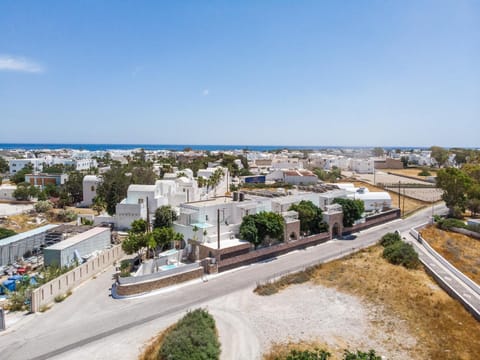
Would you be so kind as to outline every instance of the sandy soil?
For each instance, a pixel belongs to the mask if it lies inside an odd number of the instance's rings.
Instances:
[[[333,289],[309,283],[292,286],[277,294],[270,296],[258,296],[250,289],[237,292],[209,303],[207,308],[215,316],[222,346],[222,359],[260,359],[274,343],[306,341],[320,341],[341,354],[344,348],[368,350],[372,348],[388,359],[401,359],[408,358],[408,351],[417,343],[400,320],[386,314],[382,309],[365,304],[357,297],[346,294]]]

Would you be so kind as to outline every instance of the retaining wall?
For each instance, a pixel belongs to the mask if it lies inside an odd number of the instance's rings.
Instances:
[[[321,233],[294,241],[287,243],[283,243],[269,247],[251,251],[251,252],[227,259],[219,261],[219,272],[246,265],[284,254],[294,250],[316,245],[327,241],[331,238],[329,233]]]
[[[117,245],[107,250],[98,256],[82,264],[70,271],[47,283],[33,290],[31,296],[31,312],[38,312],[42,306],[52,303],[56,296],[63,295],[100,272],[124,256],[121,245]]]
[[[137,282],[123,285],[117,284],[116,289],[116,293],[121,296],[128,296],[132,295],[139,294],[151,291],[164,287],[174,285],[183,282],[191,280],[202,277],[204,273],[204,268],[197,263],[195,268],[184,271],[180,273],[173,274],[165,276],[151,280],[141,282]]]

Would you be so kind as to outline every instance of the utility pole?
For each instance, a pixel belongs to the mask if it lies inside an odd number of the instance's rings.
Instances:
[[[400,188],[401,184],[401,182],[399,179],[398,188],[398,206],[401,211],[401,186]]]
[[[218,208],[217,211],[217,249],[220,250],[220,208]]]

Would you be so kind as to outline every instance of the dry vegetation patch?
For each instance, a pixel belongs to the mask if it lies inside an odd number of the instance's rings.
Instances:
[[[417,175],[422,171],[422,168],[409,168],[405,169],[382,169],[382,171],[397,175],[403,176],[407,176],[416,178],[420,180],[426,181],[427,176],[421,176]],[[436,176],[436,170],[433,170],[429,168],[425,169],[432,175],[430,176]]]
[[[158,360],[158,353],[166,335],[175,327],[175,324],[160,332],[149,340],[147,345],[143,352],[139,355],[138,360]]]
[[[434,283],[432,279],[422,270],[408,270],[402,267],[389,264],[381,257],[382,247],[375,246],[343,259],[324,264],[316,269],[312,278],[315,283],[336,288],[341,291],[356,295],[377,307],[379,314],[384,313],[395,314],[400,320],[401,324],[406,325],[418,342],[411,351],[413,359],[477,359],[480,352],[480,324],[456,301],[450,297]],[[386,324],[391,326],[393,331],[398,324]],[[376,321],[383,322],[383,316],[379,316]]]
[[[478,284],[480,284],[480,240],[461,234],[449,231],[442,230],[430,225],[421,231],[422,236],[433,248],[453,265],[467,276]]]

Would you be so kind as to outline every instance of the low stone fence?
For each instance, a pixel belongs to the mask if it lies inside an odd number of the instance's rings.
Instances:
[[[218,268],[219,272],[228,270],[233,268],[250,264],[277,256],[282,255],[294,250],[301,249],[328,241],[330,237],[329,233],[322,233],[303,238],[295,241],[291,241],[287,243],[283,243],[269,247],[250,251],[249,253],[229,258],[224,260],[220,259]]]
[[[63,295],[66,293],[105,269],[124,256],[121,245],[118,245],[106,250],[96,257],[82,264],[70,271],[47,283],[33,290],[31,296],[31,312],[38,312],[42,306],[52,303],[56,296]]]
[[[116,286],[116,294],[123,296],[128,296],[140,294],[187,281],[202,277],[204,273],[204,269],[200,263],[196,263],[178,267],[178,268],[167,270],[154,274],[145,275],[137,277],[118,278],[118,282]]]

